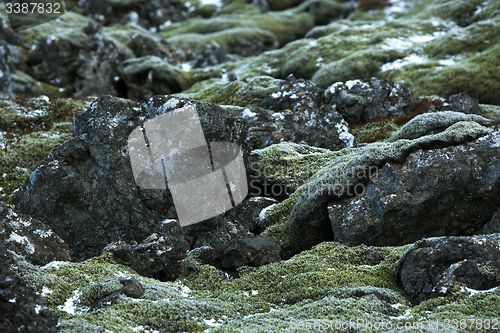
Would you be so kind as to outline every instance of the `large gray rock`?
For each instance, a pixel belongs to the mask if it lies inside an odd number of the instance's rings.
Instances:
[[[400,260],[398,270],[398,279],[404,292],[413,299],[416,304],[428,299],[449,294],[457,283],[461,283],[467,287],[476,290],[487,290],[500,285],[500,243],[500,234],[492,234],[467,237],[443,237],[427,239],[423,239],[412,246]]]
[[[493,214],[500,205],[500,151],[497,147],[500,139],[499,133],[495,133],[466,144],[436,149],[420,150],[410,153],[403,163],[388,161],[378,170],[378,174],[373,174],[368,183],[356,189],[359,195],[332,202],[328,207],[329,215],[336,241],[351,245],[365,244],[382,246],[387,245],[400,245],[414,242],[424,237],[462,235],[466,235],[479,229],[492,219]]]
[[[364,243],[381,245],[398,244],[415,241],[420,237],[469,233],[480,228],[492,218],[493,213],[500,204],[498,193],[500,184],[500,168],[498,161],[500,134],[491,128],[484,127],[474,122],[458,122],[439,133],[420,137],[412,140],[403,139],[390,143],[373,143],[361,148],[318,156],[314,161],[322,161],[323,167],[318,171],[285,202],[277,205],[267,216],[271,219],[289,210],[282,233],[286,246],[297,250],[304,249],[325,240],[324,228],[331,223],[337,240],[352,244]],[[398,172],[405,174],[414,169],[415,177],[407,188]],[[408,220],[404,234],[396,223]],[[431,228],[427,231],[417,226],[427,222]],[[380,170],[379,180],[373,176],[374,170]],[[408,232],[409,227],[414,231],[421,231],[420,236]],[[279,156],[278,147],[273,147],[274,156]],[[421,213],[430,220],[426,221],[417,216]],[[438,186],[434,189],[430,185],[434,180]],[[449,163],[454,160],[463,164]],[[433,163],[433,156],[439,160]],[[327,207],[330,207],[329,220]],[[462,207],[454,205],[467,205]]]
[[[52,151],[49,156],[40,163],[23,185],[13,196],[13,201],[19,211],[39,219],[48,225],[69,244],[73,260],[81,260],[99,254],[106,245],[114,241],[139,242],[151,235],[156,224],[164,219],[176,217],[172,199],[168,190],[150,190],[138,188],[135,183],[130,163],[127,139],[132,130],[148,119],[188,104],[195,104],[207,141],[233,142],[241,145],[246,136],[246,127],[238,120],[230,116],[217,105],[164,96],[157,96],[151,99],[140,108],[133,102],[105,96],[96,100],[86,112],[80,113],[74,116],[73,138]]]

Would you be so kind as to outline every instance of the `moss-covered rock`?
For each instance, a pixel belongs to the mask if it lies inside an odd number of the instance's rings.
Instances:
[[[402,162],[408,154],[418,149],[433,148],[442,145],[457,145],[483,136],[494,130],[482,126],[475,122],[467,121],[459,121],[440,133],[424,136],[426,132],[411,136],[413,140],[404,139],[389,143],[376,142],[360,148],[344,149],[337,152],[296,157],[296,163],[285,164],[285,168],[276,168],[283,164],[280,151],[284,150],[286,156],[287,145],[280,144],[266,148],[261,155],[269,156],[266,167],[269,171],[270,165],[277,170],[284,170],[268,176],[278,182],[287,183],[287,175],[292,172],[300,175],[301,170],[308,175],[309,165],[318,166],[318,170],[305,182],[286,200],[269,208],[262,217],[264,224],[270,224],[268,218],[276,224],[266,233],[280,237],[283,246],[298,251],[308,248],[329,235],[317,231],[327,227],[328,222],[322,214],[323,205],[332,200],[339,199],[349,196],[348,188],[352,188],[367,181],[372,168],[379,168],[387,161]],[[301,164],[300,161],[306,158],[318,162]],[[333,190],[333,186],[341,186],[342,190],[340,194]],[[472,117],[479,117],[476,115],[466,115]],[[418,119],[413,123],[419,123]]]
[[[259,76],[248,80],[237,80],[229,83],[227,80],[219,80],[204,88],[200,86],[194,87],[178,95],[202,101],[212,102],[218,104],[240,106],[249,106],[253,103],[255,99],[262,99],[266,97],[271,93],[278,89],[283,82],[284,81],[267,76]]]
[[[182,38],[182,34],[195,33],[203,34],[220,33],[215,36],[221,40],[229,38],[223,32],[229,29],[240,28],[244,27],[258,29],[268,31],[275,35],[281,45],[301,37],[309,30],[313,27],[313,22],[307,13],[298,11],[296,12],[270,12],[262,14],[248,15],[234,15],[230,18],[222,17],[216,17],[208,19],[191,19],[178,24],[173,24],[163,31],[155,34],[160,37],[165,38],[176,36],[176,40]],[[186,37],[192,36],[188,34]]]
[[[205,49],[207,45],[213,41],[220,45],[226,53],[237,54],[244,56],[256,55],[268,50],[278,47],[277,37],[270,31],[258,28],[242,27],[238,27],[206,34],[192,33],[177,35],[168,38],[167,41],[173,45],[183,50],[195,53],[201,53]]]
[[[50,99],[46,96],[33,99],[21,98],[0,100],[0,201],[11,203],[10,194],[21,185],[35,168],[38,162],[47,156],[51,150],[71,137],[72,117],[76,112],[83,111],[91,105],[92,98],[76,99]]]

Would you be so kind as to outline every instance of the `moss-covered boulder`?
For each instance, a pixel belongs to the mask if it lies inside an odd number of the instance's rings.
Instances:
[[[284,246],[300,251],[320,242],[335,237],[340,239],[351,232],[355,233],[357,229],[348,230],[350,225],[345,223],[347,216],[332,221],[336,225],[346,227],[346,233],[335,235],[329,232],[330,221],[324,207],[328,205],[343,208],[341,201],[348,202],[353,205],[362,203],[359,195],[366,193],[358,193],[360,189],[365,189],[376,176],[373,171],[378,170],[388,163],[404,163],[409,154],[416,151],[434,149],[450,146],[461,145],[484,136],[493,131],[492,127],[484,127],[475,122],[457,122],[442,132],[431,135],[422,136],[412,140],[403,139],[390,143],[373,143],[360,148],[346,149],[336,152],[328,152],[311,157],[303,156],[297,160],[307,158],[322,159],[319,170],[301,186],[286,200],[268,209],[262,219],[272,221],[273,225],[266,232],[281,239]],[[269,179],[275,182],[287,183],[289,173],[306,172],[312,163],[299,164],[293,163],[286,166],[279,172],[269,175]],[[266,148],[261,154],[269,158],[269,163],[275,168],[282,163],[279,158],[281,149],[280,144]],[[495,147],[496,133],[491,138],[479,139],[477,143],[486,145],[486,151]],[[496,204],[492,203],[489,207],[494,208]],[[403,205],[399,209],[404,212]],[[349,213],[352,219],[353,212]]]

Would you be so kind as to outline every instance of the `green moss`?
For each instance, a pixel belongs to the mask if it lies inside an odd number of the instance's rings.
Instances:
[[[47,132],[36,132],[22,136],[19,140],[13,140],[7,144],[7,149],[0,149],[0,187],[0,200],[11,203],[10,195],[16,189],[21,186],[34,169],[39,161],[46,157],[51,150],[71,137],[71,123],[62,123]]]
[[[212,102],[217,104],[230,105],[245,105],[246,103],[237,99],[235,94],[237,90],[243,86],[243,82],[235,81],[230,83],[224,84],[216,84],[212,85],[208,88],[200,91],[189,96],[190,98],[202,101]]]
[[[324,242],[285,261],[256,268],[240,268],[240,279],[230,279],[222,272],[210,266],[200,264],[191,254],[183,262],[184,275],[175,282],[162,282],[142,277],[127,267],[114,263],[111,255],[107,254],[79,263],[54,263],[38,268],[20,259],[14,263],[11,269],[21,275],[26,282],[43,295],[49,308],[60,316],[59,328],[66,332],[96,332],[105,331],[126,332],[159,330],[163,332],[199,332],[207,330],[215,332],[280,332],[291,328],[291,319],[299,320],[331,322],[359,319],[390,322],[435,320],[439,318],[458,319],[467,318],[472,314],[482,319],[499,315],[500,293],[494,290],[469,296],[469,292],[457,285],[446,297],[426,301],[415,307],[405,298],[396,280],[397,265],[401,257],[412,245],[397,247],[373,247],[363,246],[349,247],[333,242]],[[140,280],[146,292],[137,300],[122,295],[116,304],[94,311],[89,311],[88,304],[118,287],[117,280],[121,276],[130,276]],[[358,331],[369,332],[374,330],[362,329]]]
[[[199,53],[203,52],[208,44],[213,41],[220,45],[223,50],[227,53],[234,54],[239,54],[242,48],[249,47],[255,43],[260,43],[269,47],[277,46],[276,36],[272,32],[254,27],[238,27],[210,33],[201,34],[199,33],[192,33],[177,35],[168,38],[167,41],[173,45],[183,50],[195,53]]]
[[[258,173],[268,180],[289,186],[292,191],[305,184],[310,177],[319,170],[324,167],[335,158],[341,155],[345,154],[346,150],[342,150],[333,152],[327,149],[318,148],[302,144],[298,144],[290,142],[279,143],[272,145],[263,149],[255,150],[250,153],[259,159],[258,167]]]
[[[479,24],[474,24],[462,29],[455,29],[450,31],[444,35],[431,41],[425,45],[424,50],[430,57],[437,59],[442,59],[448,56],[461,55],[475,55],[488,49],[493,45],[500,41],[500,18],[497,17],[492,19],[483,21]]]
[[[461,17],[472,16],[478,7],[485,2],[481,0],[469,0],[465,1],[429,1],[426,7],[424,7],[416,17],[424,19],[429,19],[435,17],[439,17],[443,19],[456,20]]]
[[[81,30],[92,20],[82,15],[78,14],[72,10],[56,19],[29,29],[24,30],[17,33],[21,41],[21,46],[25,49],[30,50],[33,45],[37,44],[37,40],[41,38],[46,38],[46,36],[71,36],[71,40],[76,44],[83,45],[88,38],[88,36]]]
[[[352,129],[352,133],[355,137],[357,142],[362,143],[369,143],[383,140],[388,138],[393,132],[397,131],[400,127],[392,120],[384,120],[377,122],[373,123],[369,123],[361,127]]]
[[[416,96],[423,95],[436,94],[447,98],[451,95],[464,92],[478,99],[480,103],[500,105],[500,96],[495,92],[499,90],[500,75],[498,68],[500,65],[500,59],[496,56],[500,50],[500,45],[496,45],[474,55],[454,60],[454,64],[447,66],[442,66],[437,62],[433,62],[425,64],[410,64],[395,71],[388,76],[392,79],[401,82],[408,86]]]
[[[189,90],[192,93],[186,94],[185,92],[176,95],[187,97],[198,100],[211,102],[222,105],[249,106],[253,103],[255,99],[261,99],[267,97],[270,93],[275,91],[283,81],[267,76],[259,76],[247,81],[236,81],[230,82],[214,79],[210,81],[213,83],[205,87],[204,85],[194,86]]]
[[[260,10],[257,6],[252,3],[254,2],[249,2],[245,0],[228,0],[224,2],[224,6],[215,14],[220,15],[233,15],[240,14],[251,15],[260,14]]]
[[[175,39],[168,39],[176,41],[187,37],[182,37],[183,34],[195,33],[202,34],[209,34],[219,32],[216,36],[221,39],[226,38],[224,30],[238,28],[252,28],[257,31],[268,31],[275,35],[281,45],[283,45],[302,36],[313,27],[313,23],[307,13],[275,12],[268,12],[263,14],[247,15],[234,15],[231,17],[215,17],[207,19],[190,19],[178,24],[174,24],[163,31],[156,34],[158,37],[165,38],[176,36]]]

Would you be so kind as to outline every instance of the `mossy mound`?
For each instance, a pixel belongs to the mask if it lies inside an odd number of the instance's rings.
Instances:
[[[109,253],[80,263],[55,262],[40,268],[29,264],[19,258],[11,265],[12,270],[22,275],[24,280],[45,298],[48,307],[60,316],[59,327],[66,332],[80,332],[87,330],[94,332],[149,332],[155,330],[162,332],[250,332],[279,332],[292,329],[298,325],[328,328],[352,321],[360,325],[356,331],[367,332],[377,331],[368,323],[385,322],[397,327],[398,323],[413,322],[417,325],[429,325],[429,321],[440,320],[443,327],[446,319],[459,321],[468,319],[472,314],[478,319],[490,321],[500,313],[498,288],[479,293],[466,288],[456,288],[447,297],[426,301],[415,307],[405,298],[396,281],[396,270],[399,259],[412,246],[390,247],[369,247],[365,246],[349,247],[334,242],[325,242],[286,261],[257,268],[245,267],[240,268],[240,279],[230,279],[222,272],[209,265],[202,265],[190,255],[184,262],[185,276],[174,282],[164,282],[142,277],[127,267],[114,263]],[[121,286],[117,281],[122,277],[133,277],[143,285],[145,292],[140,298],[132,298],[122,295],[116,304],[92,311],[89,306],[94,300],[104,296]],[[420,326],[419,332],[433,332],[432,326]],[[468,331],[481,331],[474,328]]]

